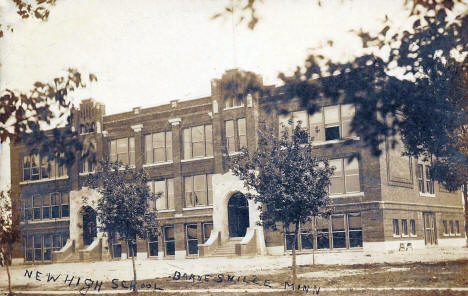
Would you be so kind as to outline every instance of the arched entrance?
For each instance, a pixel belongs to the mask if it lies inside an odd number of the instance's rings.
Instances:
[[[228,215],[229,237],[241,237],[245,236],[247,228],[249,227],[249,211],[248,204],[247,200],[243,194],[239,192],[232,194],[229,200],[228,205]]]
[[[89,206],[85,206],[82,210],[83,222],[83,244],[86,245],[90,245],[94,239],[97,235],[97,229],[96,212],[93,208]]]

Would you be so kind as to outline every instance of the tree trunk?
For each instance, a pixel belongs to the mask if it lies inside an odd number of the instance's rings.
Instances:
[[[11,287],[11,276],[9,268],[9,264],[8,255],[5,254],[1,257],[3,257],[3,265],[4,263],[6,268],[8,279],[8,291],[9,291],[8,295],[13,295]]]
[[[463,192],[464,208],[465,226],[465,236],[467,240],[467,246],[468,244],[468,183],[465,183],[463,186]]]
[[[136,295],[137,293],[137,278],[135,262],[135,255],[133,247],[133,243],[131,246],[132,253],[132,257],[133,273],[134,277],[133,280],[134,282],[133,291]]]
[[[292,277],[293,289],[296,289],[297,274],[296,257],[296,243],[298,235],[299,222],[296,222],[295,227],[293,240],[292,249]]]

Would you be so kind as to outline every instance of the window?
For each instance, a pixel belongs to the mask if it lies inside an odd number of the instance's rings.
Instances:
[[[131,240],[127,241],[127,245],[128,255],[129,259],[131,257],[137,257],[137,246],[136,237]]]
[[[426,192],[429,194],[434,194],[434,183],[430,172],[431,168],[430,166],[421,164],[418,164],[417,167],[418,187],[420,193],[424,193]]]
[[[184,139],[184,159],[201,158],[199,157],[213,156],[212,131],[212,125],[201,125],[184,129],[183,135]]]
[[[408,236],[408,228],[407,221],[406,219],[402,219],[401,221],[402,225],[402,236]]]
[[[426,172],[426,187],[427,193],[432,194],[434,194],[434,183],[432,179],[431,172],[430,173],[431,167],[429,166],[425,166]]]
[[[241,94],[237,94],[239,95],[230,96],[226,98],[225,99],[225,108],[240,107],[244,106],[243,101],[243,95]]]
[[[122,254],[122,246],[120,242],[114,241],[112,244],[112,257],[115,258],[121,258]]]
[[[236,120],[229,120],[225,121],[226,148],[228,153],[232,153],[238,151],[243,147],[247,147],[247,143],[246,124],[245,118],[240,118]]]
[[[39,180],[39,155],[37,154],[35,154],[31,156],[31,180]]]
[[[329,235],[329,220],[321,217],[317,217],[316,219],[317,237],[317,249],[326,249],[330,248]]]
[[[49,178],[50,169],[49,164],[48,157],[44,156],[42,156],[41,159],[41,179],[45,179]]]
[[[362,233],[362,229],[361,214],[359,213],[349,213],[348,216],[348,227],[349,243],[349,247],[352,248],[357,247],[361,247],[363,246]]]
[[[195,224],[189,224],[187,225],[186,226],[186,241],[187,245],[186,247],[188,255],[198,255],[198,244],[197,229],[197,225]]]
[[[396,236],[400,236],[399,224],[398,219],[393,219],[393,235]]]
[[[444,235],[448,235],[449,234],[448,229],[448,224],[446,220],[444,220],[442,221],[443,225],[443,233]]]
[[[301,111],[293,112],[287,115],[283,115],[279,116],[280,126],[280,133],[281,131],[281,123],[287,126],[287,121],[292,117],[294,122],[301,120],[302,122],[301,126],[308,130],[312,141],[316,142],[320,142],[341,139],[353,136],[355,135],[351,131],[351,122],[355,113],[355,108],[353,104],[346,104],[340,105],[327,106],[312,114],[307,114],[306,111]]]
[[[201,175],[189,176],[184,178],[185,182],[185,207],[194,207],[199,206],[212,205],[213,201],[212,182],[212,177],[211,173],[206,175]]]
[[[164,210],[171,209],[175,209],[174,192],[174,183],[172,178],[168,179],[149,182],[150,190],[156,194],[160,192],[162,194],[156,201],[152,200],[148,200],[151,204],[149,205],[151,209]]]
[[[411,236],[415,236],[417,235],[416,232],[416,228],[415,221],[416,220],[412,219],[410,221],[410,232]]]
[[[332,234],[333,248],[346,248],[346,237],[345,233],[344,216],[342,215],[338,215],[336,216],[332,216]]]
[[[26,243],[25,251],[26,249],[25,260],[28,261],[33,261],[34,259],[34,255],[33,257],[34,252],[33,243],[33,237],[32,235],[28,235],[26,238]]]
[[[94,156],[96,145],[95,141],[90,141],[89,148],[89,156],[88,154],[85,158],[85,151],[83,151],[83,155],[82,156],[80,172],[83,173],[87,173],[94,172],[94,164],[95,166]]]
[[[43,261],[48,261],[52,260],[52,251],[58,251],[65,245],[69,235],[68,233],[36,233],[23,236],[22,247],[26,261],[34,261],[38,262]]]
[[[69,217],[69,194],[67,193],[62,193],[61,196],[61,217]]]
[[[455,233],[456,235],[460,235],[461,234],[460,231],[460,227],[458,219],[456,222],[455,220]]]
[[[67,170],[65,165],[58,165],[55,160],[49,160],[47,156],[41,156],[38,154],[31,155],[24,155],[22,164],[23,168],[23,181],[34,181],[44,179],[48,179],[58,177],[67,176]]]
[[[133,136],[128,138],[122,138],[109,141],[110,160],[111,162],[120,161],[124,165],[135,166],[135,140]]]
[[[335,106],[329,106],[324,108],[325,135],[325,139],[326,141],[339,139],[340,137],[340,125],[339,110],[339,106],[337,105]]]
[[[229,121],[225,121],[226,139],[226,146],[228,153],[231,153],[237,151],[236,147],[235,138],[234,120],[227,120]]]
[[[39,234],[35,234],[34,236],[33,234],[34,257],[34,261],[42,261],[42,240],[42,236]]]
[[[449,221],[450,229],[450,235],[455,235],[454,227],[454,223],[453,220],[451,220]]]
[[[204,223],[202,224],[203,234],[203,243],[207,243],[206,242],[209,238],[213,229],[213,223]]]
[[[301,128],[307,131],[309,130],[308,117],[307,111],[294,111],[296,112],[291,112],[285,115],[280,115],[279,118],[279,135],[281,136],[285,128],[289,128],[289,121],[291,118],[293,123],[292,128],[295,128],[299,123],[300,121],[301,125]],[[290,136],[291,131],[288,131]]]
[[[41,217],[42,203],[42,197],[39,195],[34,195],[33,198],[33,219],[35,220],[39,220],[43,217]]]
[[[42,196],[43,200],[42,199],[43,204],[42,209],[42,218],[45,219],[49,219],[50,217],[51,208],[50,205],[50,195],[47,194],[47,195]]]
[[[290,229],[286,229],[285,238],[285,242],[286,250],[292,250],[293,246],[294,238],[294,234],[293,230],[291,230],[294,227],[290,227]],[[295,248],[297,250],[299,250],[299,247],[297,238],[296,237]]]
[[[237,120],[237,128],[238,134],[239,150],[245,147],[247,147],[247,142],[246,123],[246,119],[244,118],[240,118],[238,119]]]
[[[60,218],[60,212],[61,202],[60,193],[52,193],[51,196],[52,214],[52,218]]]
[[[306,250],[315,248],[314,247],[314,241],[313,228],[312,223],[308,223],[300,226],[300,233],[299,231],[300,239],[300,244],[301,250]]]
[[[145,156],[146,164],[159,163],[164,162],[168,162],[173,160],[172,153],[172,134],[171,130],[166,132],[162,132],[145,135]]]
[[[166,226],[163,228],[164,232],[165,254],[167,256],[174,256],[175,254],[175,246],[174,227],[172,226]]]
[[[52,236],[49,234],[47,234],[43,236],[44,250],[44,255],[43,253],[44,260],[52,260]]]
[[[331,195],[336,194],[340,194],[358,192],[360,191],[360,187],[359,166],[357,157],[354,157],[350,163],[347,158],[343,159],[333,159],[329,161],[329,166],[335,167],[335,171],[330,179],[330,187],[329,192]],[[344,175],[343,172],[343,166],[344,168]]]
[[[148,238],[148,253],[150,257],[158,256],[158,239],[157,235],[149,235]]]
[[[32,197],[28,197],[24,199],[25,212],[24,213],[24,220],[31,220],[32,218]]]

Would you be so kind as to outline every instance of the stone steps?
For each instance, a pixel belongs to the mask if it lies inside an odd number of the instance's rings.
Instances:
[[[235,245],[241,242],[242,238],[231,238],[230,240],[226,242],[221,246],[216,249],[211,256],[214,257],[232,257],[237,256],[235,252]]]

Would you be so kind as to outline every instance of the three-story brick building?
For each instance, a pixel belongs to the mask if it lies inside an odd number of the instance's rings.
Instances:
[[[11,144],[11,172],[12,192],[17,214],[21,216],[22,242],[15,255],[20,260],[35,263],[78,260],[119,259],[134,255],[138,258],[182,258],[196,256],[214,256],[254,254],[284,254],[291,246],[291,236],[278,232],[272,232],[256,225],[259,215],[256,204],[244,197],[245,189],[241,181],[230,173],[224,163],[225,153],[237,153],[241,147],[256,149],[259,123],[263,120],[279,132],[280,124],[292,118],[296,121],[300,120],[310,132],[316,154],[328,157],[336,169],[331,181],[330,195],[335,205],[335,213],[328,219],[317,219],[310,225],[302,225],[298,245],[300,251],[361,249],[368,250],[398,250],[400,246],[418,248],[435,245],[464,245],[463,207],[460,191],[449,193],[431,179],[428,164],[401,155],[401,146],[390,149],[388,144],[382,146],[383,154],[378,157],[372,155],[359,138],[350,131],[350,121],[354,114],[354,107],[348,104],[329,105],[324,101],[320,112],[309,116],[295,101],[283,106],[291,112],[286,115],[279,115],[268,106],[274,101],[254,93],[243,96],[226,96],[221,84],[235,75],[237,70],[229,70],[219,79],[211,81],[212,96],[186,101],[173,101],[169,104],[148,108],[137,108],[125,113],[105,115],[105,106],[92,100],[84,100],[75,112],[75,128],[80,131],[83,141],[92,142],[98,159],[107,157],[136,168],[145,168],[151,177],[150,188],[155,192],[163,192],[162,197],[151,206],[157,209],[162,229],[161,236],[137,241],[137,245],[127,246],[119,241],[108,241],[99,231],[92,202],[99,197],[97,192],[85,187],[86,176],[93,173],[94,166],[92,161],[79,161],[68,168],[59,166],[40,155],[30,155],[22,144]],[[352,155],[358,156],[348,163],[347,158]],[[83,197],[87,197],[88,203],[83,204]]]

